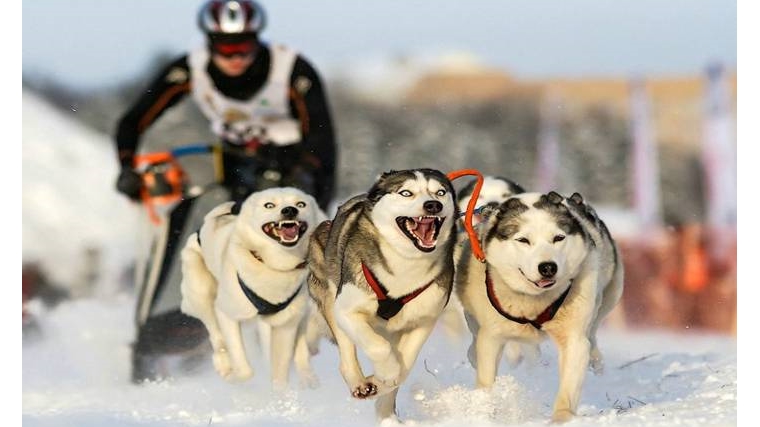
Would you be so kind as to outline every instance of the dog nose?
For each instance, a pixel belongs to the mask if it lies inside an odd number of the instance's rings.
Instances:
[[[546,278],[550,278],[554,276],[557,272],[557,264],[554,262],[543,262],[538,265],[538,270],[542,277]]]
[[[432,200],[428,200],[430,201],[426,201],[423,205],[424,210],[428,213],[432,214],[436,214],[442,211],[443,207],[442,203]]]
[[[290,219],[295,218],[298,214],[299,212],[297,208],[291,206],[287,206],[281,210],[281,214],[286,218]]]

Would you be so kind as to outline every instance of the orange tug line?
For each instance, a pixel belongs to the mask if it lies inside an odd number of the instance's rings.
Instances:
[[[485,262],[485,255],[481,247],[472,223],[472,219],[477,201],[484,181],[483,175],[477,169],[464,169],[453,171],[447,174],[448,180],[453,180],[466,175],[472,175],[477,177],[477,181],[472,194],[469,200],[465,214],[464,226],[469,238],[473,251],[473,255],[481,262]]]

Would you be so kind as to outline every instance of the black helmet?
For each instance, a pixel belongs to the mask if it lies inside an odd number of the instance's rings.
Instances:
[[[254,36],[266,26],[266,16],[263,8],[257,3],[251,0],[209,0],[201,9],[198,16],[198,25],[202,31],[212,38],[231,36]]]

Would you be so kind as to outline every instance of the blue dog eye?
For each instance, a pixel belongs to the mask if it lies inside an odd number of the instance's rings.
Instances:
[[[271,209],[275,207],[274,203],[268,202],[264,204],[264,207],[268,209]]]
[[[443,196],[447,194],[446,190],[440,189],[442,190],[438,190],[436,193],[437,196]]]
[[[404,197],[411,197],[412,195],[412,193],[408,190],[404,190],[398,193]]]

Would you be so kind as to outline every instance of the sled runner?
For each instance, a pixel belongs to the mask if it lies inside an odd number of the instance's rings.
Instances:
[[[178,158],[191,155],[206,155],[214,152],[216,146],[208,144],[194,144],[178,147],[169,151],[144,154],[136,157],[136,166],[143,178],[143,188],[141,192],[141,203],[145,207],[148,219],[145,223],[144,240],[136,261],[135,283],[138,294],[135,312],[136,339],[132,346],[132,381],[136,383],[158,379],[168,374],[164,356],[173,355],[187,357],[203,352],[207,336],[205,329],[199,321],[180,312],[179,308],[181,300],[179,285],[181,278],[179,250],[185,239],[199,227],[206,212],[219,203],[229,200],[229,191],[220,184],[214,183],[203,186],[192,185]]]
[[[280,186],[293,186],[311,193],[314,184],[297,164],[298,151],[251,149],[247,146],[197,143],[180,146],[168,151],[143,154],[135,158],[136,167],[143,177],[141,200],[148,216],[146,238],[143,244],[144,252],[139,257],[135,278],[138,297],[135,313],[137,337],[132,350],[132,381],[137,382],[165,377],[167,369],[162,360],[164,355],[194,355],[208,348],[207,332],[201,322],[180,312],[181,298],[180,284],[182,277],[179,252],[187,237],[200,228],[204,217],[211,209],[226,201],[242,201],[252,192]],[[214,181],[205,185],[193,185],[179,160],[185,156],[213,154]]]

